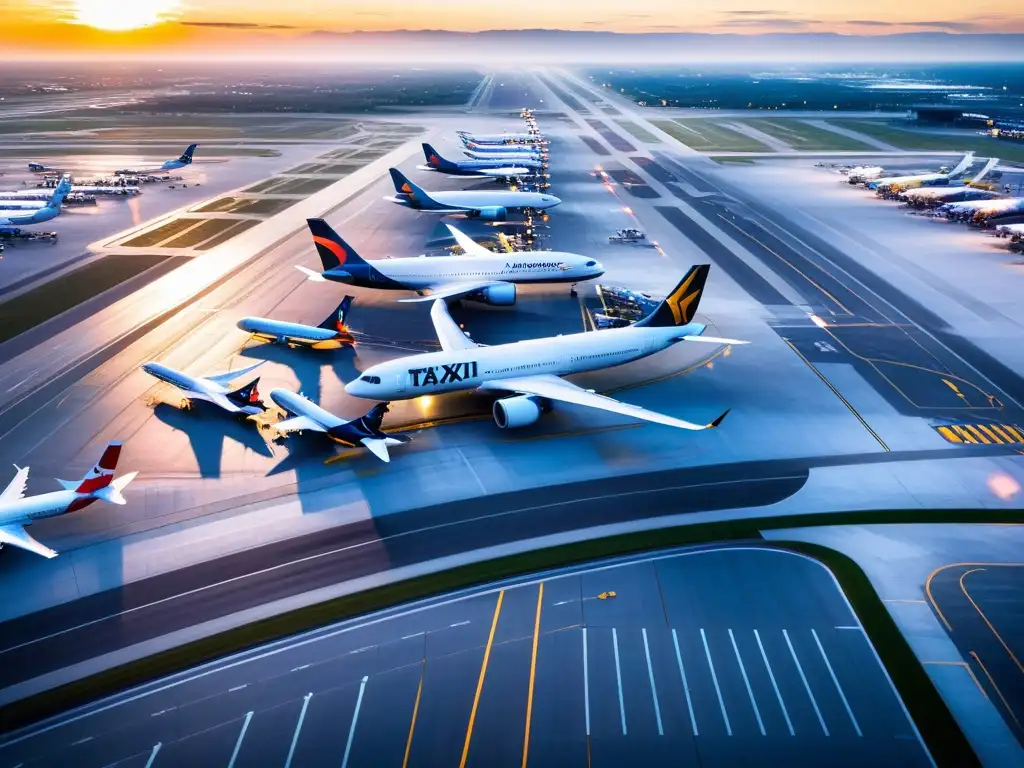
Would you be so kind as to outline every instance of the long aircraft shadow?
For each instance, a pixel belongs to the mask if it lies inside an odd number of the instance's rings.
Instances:
[[[319,403],[321,398],[321,377],[323,369],[330,368],[341,359],[352,357],[351,348],[342,348],[335,350],[316,350],[303,347],[290,348],[286,346],[272,343],[256,343],[242,350],[243,357],[269,361],[292,368],[298,381],[298,391],[314,402]]]
[[[247,449],[262,456],[272,458],[274,454],[261,435],[257,425],[226,413],[216,406],[201,401],[193,404],[192,409],[187,411],[166,403],[155,405],[154,413],[158,419],[172,428],[185,433],[188,437],[202,477],[219,477],[221,473],[221,461],[225,438],[229,438],[242,445]]]

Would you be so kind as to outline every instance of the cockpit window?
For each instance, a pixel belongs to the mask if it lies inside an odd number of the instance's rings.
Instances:
[[[596,266],[597,262],[592,260],[588,261],[587,261],[585,266],[590,267]]]
[[[380,384],[381,380],[379,376],[365,375],[360,377],[360,380],[372,384]]]

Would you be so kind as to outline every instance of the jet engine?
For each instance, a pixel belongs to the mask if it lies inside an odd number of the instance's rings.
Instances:
[[[476,218],[487,221],[507,221],[507,211],[504,207],[498,206],[491,206],[479,208],[476,214]]]
[[[501,283],[503,284],[489,286],[483,289],[473,296],[479,296],[479,300],[487,304],[494,306],[513,306],[516,302],[516,286],[511,283]]]
[[[496,400],[493,405],[492,412],[496,425],[501,429],[523,427],[535,423],[539,418],[542,412],[542,408],[535,397],[522,395]]]

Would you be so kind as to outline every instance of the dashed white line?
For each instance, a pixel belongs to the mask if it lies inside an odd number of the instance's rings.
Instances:
[[[176,709],[176,707],[170,707],[151,714],[151,717],[156,717]]]
[[[788,635],[788,631],[783,628],[783,635],[788,646],[792,657],[796,665],[797,670],[809,697],[823,731],[826,736],[830,735],[817,703],[795,651],[791,641]]]
[[[676,630],[672,629],[673,640],[677,662],[684,690],[685,697],[692,730],[694,736],[698,736],[699,734],[687,680],[681,654]]]
[[[353,741],[357,723],[366,686],[369,677],[365,675],[362,679],[353,715],[347,742],[341,768],[347,768],[351,748]]]
[[[302,665],[292,669],[291,672],[295,672],[303,670],[312,666],[312,665],[308,663],[303,665]]]
[[[850,718],[858,737],[862,737],[862,731],[836,676],[815,630],[812,628],[811,632],[821,655],[825,663],[830,676],[840,696],[844,706]]]
[[[724,723],[726,727],[727,735],[732,736],[731,724],[724,705],[724,702],[712,659],[706,636],[705,630],[701,627],[700,632],[707,660],[712,677]]]
[[[622,735],[627,735],[627,728],[621,677],[621,672],[617,636],[617,632],[614,627],[612,631],[614,656],[618,693],[618,698],[620,710]]]
[[[247,687],[247,684],[243,684],[236,686],[229,689],[228,692],[233,692],[241,690]]]
[[[774,675],[759,634],[758,630],[754,629],[754,634],[765,666],[769,676],[770,680],[786,722],[790,735],[795,735],[795,731]]]
[[[410,635],[403,636],[400,640],[406,640],[415,638],[420,636],[424,634],[425,633],[421,631]]]
[[[77,746],[83,744],[92,740],[96,737],[90,735],[76,741],[72,743],[72,746]]]
[[[761,735],[765,736],[766,732],[761,715],[748,678],[734,635],[733,630],[729,627],[728,632],[743,679],[746,689],[748,693]]]
[[[355,654],[369,650],[374,648],[375,646],[370,645],[372,646],[367,646],[351,651],[350,650],[350,654]]]
[[[463,621],[451,624],[450,623],[450,628],[453,628],[470,624],[471,622],[467,620],[468,621]]]
[[[658,732],[659,736],[664,736],[663,724],[661,716],[660,708],[651,660],[647,633],[646,628],[642,628],[642,634],[652,696]]]
[[[836,626],[835,629],[840,630],[852,630],[861,631],[864,629],[860,626]]]

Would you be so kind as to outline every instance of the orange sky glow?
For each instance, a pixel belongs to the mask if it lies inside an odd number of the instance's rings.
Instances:
[[[1018,12],[1017,0],[910,0],[900,3],[882,0],[812,2],[808,0],[709,0],[693,5],[671,0],[637,0],[626,5],[619,0],[519,0],[514,4],[467,2],[463,0],[384,0],[339,2],[335,0],[305,0],[298,8],[272,0],[11,0],[0,0],[0,18],[8,54],[15,56],[59,56],[136,54],[206,50],[258,53],[323,29],[332,32],[434,29],[461,31],[526,28],[593,30],[624,32],[700,32],[754,34],[769,32],[833,32],[867,35],[930,31],[961,33],[1024,32],[1024,16]]]

